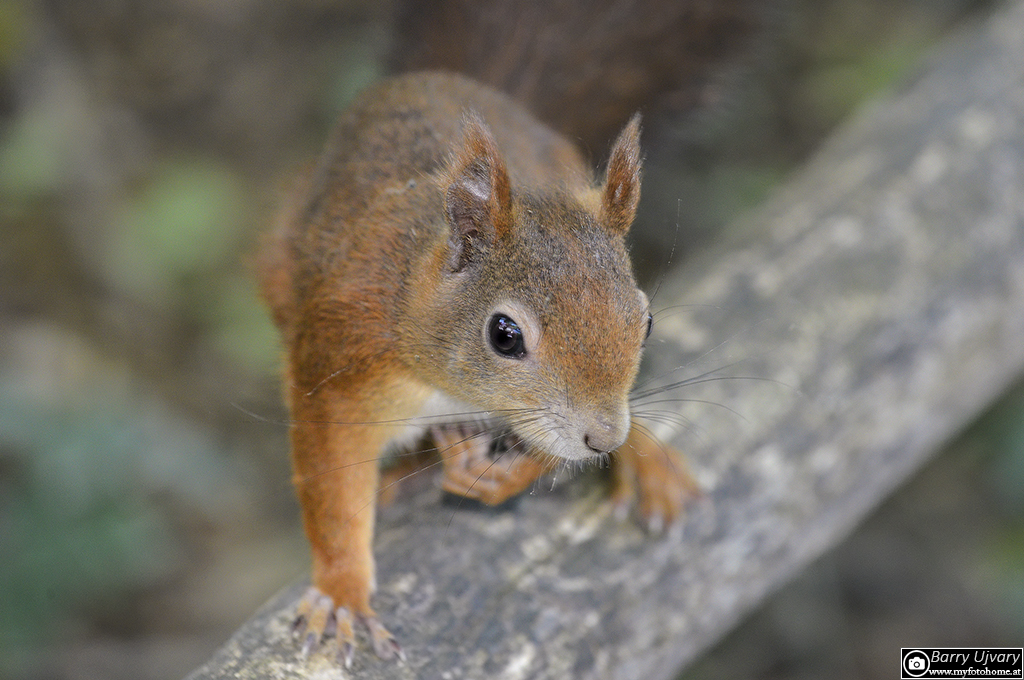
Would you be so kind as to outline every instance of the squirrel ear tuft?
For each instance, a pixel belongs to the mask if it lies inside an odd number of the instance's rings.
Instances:
[[[634,219],[640,195],[641,161],[639,140],[640,136],[640,113],[635,113],[617,138],[610,155],[602,198],[601,209],[602,222],[612,231],[623,235],[627,233]]]
[[[449,167],[446,178],[445,201],[446,214],[451,231],[452,269],[458,272],[467,265],[479,245],[501,239],[510,229],[512,221],[511,192],[507,168],[489,128],[477,114],[471,112],[464,115],[464,139]]]

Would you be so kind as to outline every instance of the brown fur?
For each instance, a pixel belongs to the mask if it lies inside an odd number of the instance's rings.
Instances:
[[[648,118],[663,116],[673,120],[696,110],[714,109],[728,96],[722,81],[751,65],[777,30],[784,13],[778,0],[505,0],[401,0],[392,66],[398,71],[441,68],[456,71],[507,93],[559,132],[581,142],[590,153],[601,153],[635,111],[643,109]]]

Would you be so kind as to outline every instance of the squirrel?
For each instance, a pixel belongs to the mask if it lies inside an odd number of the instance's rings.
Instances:
[[[628,398],[652,322],[647,298],[635,283],[624,240],[633,219],[640,191],[639,117],[626,124],[612,150],[603,182],[596,186],[577,148],[499,92],[458,75],[424,71],[395,77],[365,91],[340,118],[325,152],[265,242],[260,262],[262,290],[287,349],[285,381],[295,484],[312,553],[312,587],[300,605],[307,653],[318,646],[333,616],[344,664],[352,663],[355,620],[364,623],[379,657],[401,656],[400,647],[370,607],[374,578],[372,540],[379,460],[391,450],[410,450],[428,430],[445,460],[447,490],[499,504],[559,461],[599,461],[612,453],[615,503],[624,508],[638,492],[641,514],[653,524],[673,521],[695,488],[680,458],[631,424]],[[517,455],[512,465],[490,465],[487,435],[497,431],[528,455]]]
[[[403,658],[401,647],[370,606],[375,579],[372,544],[381,459],[417,451],[426,438],[441,455],[445,490],[496,505],[522,491],[547,470],[611,459],[613,505],[623,515],[634,503],[642,520],[653,530],[673,521],[698,490],[680,455],[631,419],[629,397],[652,321],[648,299],[636,284],[625,243],[641,193],[640,115],[621,121],[600,181],[572,142],[490,84],[443,71],[417,71],[389,78],[361,93],[340,117],[318,162],[304,173],[263,243],[256,264],[262,292],[285,345],[284,387],[288,409],[293,477],[312,554],[312,585],[299,603],[296,621],[304,656],[321,646],[325,633],[336,632],[339,658],[348,667],[355,652],[354,625],[363,624],[378,657]],[[420,1],[418,10],[428,39],[451,17]],[[587,121],[575,137],[600,141],[608,132],[607,116]],[[448,0],[465,25],[475,3]],[[644,85],[650,91],[674,88],[663,79]],[[725,0],[726,15],[751,0]],[[527,100],[545,96],[551,83],[525,94]],[[636,109],[638,93],[620,99]],[[557,114],[549,124],[566,130]]]

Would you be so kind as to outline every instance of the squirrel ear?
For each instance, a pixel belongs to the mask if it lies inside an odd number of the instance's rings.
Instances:
[[[464,118],[464,138],[462,146],[453,159],[446,176],[445,205],[446,213],[451,230],[452,269],[459,272],[469,261],[478,243],[491,242],[504,236],[510,228],[512,220],[511,191],[507,168],[490,130],[476,113],[468,113]]]
[[[602,222],[612,231],[625,235],[634,219],[640,195],[641,160],[639,143],[640,131],[640,114],[636,112],[621,132],[614,145],[608,162],[606,178],[602,196],[601,213]]]

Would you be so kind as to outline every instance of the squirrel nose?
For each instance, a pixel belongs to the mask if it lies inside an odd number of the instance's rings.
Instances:
[[[625,442],[629,426],[628,412],[625,418],[619,417],[599,416],[588,426],[583,438],[586,446],[595,453],[607,453],[616,449]]]

